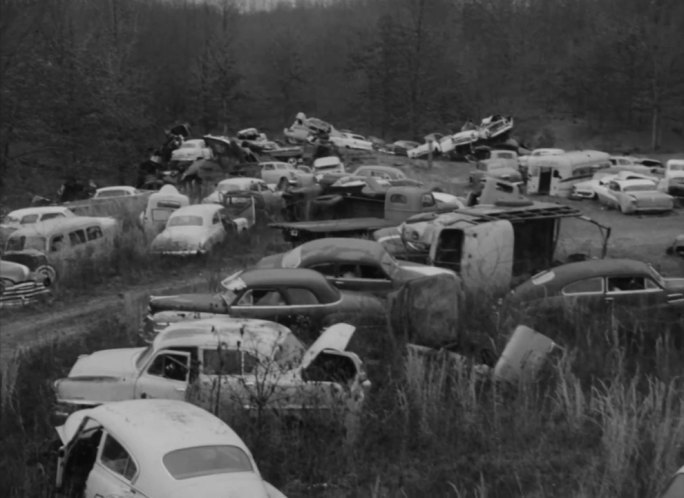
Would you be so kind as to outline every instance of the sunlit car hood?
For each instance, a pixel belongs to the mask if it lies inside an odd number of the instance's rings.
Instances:
[[[684,278],[663,278],[665,287],[668,291],[676,293],[684,293]]]
[[[73,366],[69,374],[70,378],[77,377],[108,376],[124,376],[137,372],[135,361],[145,348],[124,348],[116,349],[104,350],[81,356]]]
[[[210,313],[225,313],[229,310],[226,302],[220,294],[199,294],[193,293],[191,294],[183,294],[167,296],[154,296],[150,297],[149,304],[150,311],[153,313],[160,311],[171,310],[194,311],[200,311]]]
[[[174,482],[173,488],[157,496],[165,496],[171,498],[185,498],[192,496],[207,498],[271,498],[261,477],[257,473],[242,472],[197,477]]]
[[[398,264],[405,276],[413,276],[418,275],[427,276],[444,275],[442,274],[457,275],[452,270],[408,261],[398,261]]]

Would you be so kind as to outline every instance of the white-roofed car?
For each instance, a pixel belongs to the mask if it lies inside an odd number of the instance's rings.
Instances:
[[[598,192],[606,189],[611,181],[616,180],[628,180],[641,179],[650,180],[654,182],[659,180],[655,177],[638,173],[632,172],[628,170],[616,171],[613,167],[595,172],[591,180],[580,182],[575,184],[570,194],[570,198],[577,199],[596,199],[598,196]]]
[[[17,229],[33,225],[40,222],[55,218],[63,218],[76,216],[69,208],[62,206],[38,206],[25,208],[12,211],[7,214],[0,225],[0,235],[3,240],[11,233]]]
[[[338,156],[326,156],[324,157],[320,157],[315,159],[312,166],[313,168],[313,173],[318,181],[324,176],[330,174],[337,175],[346,175],[346,170],[344,164]]]
[[[103,350],[80,356],[66,377],[56,380],[53,385],[57,401],[55,417],[60,420],[75,410],[115,401],[140,398],[189,399],[203,407],[211,398],[212,388],[221,377],[221,401],[224,406],[249,411],[265,408],[295,415],[305,412],[344,406],[358,414],[362,408],[370,385],[363,364],[356,354],[345,350],[357,328],[345,323],[336,323],[323,330],[308,349],[286,326],[266,320],[238,318],[221,315],[187,313],[185,317],[177,314],[173,320],[157,333],[145,337],[151,343],[146,347]]]
[[[151,246],[151,251],[158,254],[186,256],[208,254],[226,240],[228,232],[234,229],[232,222],[228,218],[224,208],[217,204],[201,204],[182,207],[173,212],[170,216],[163,231],[153,239]]]
[[[143,227],[155,234],[163,231],[170,215],[179,208],[186,206],[190,204],[188,196],[179,193],[176,187],[172,185],[164,185],[159,191],[154,193],[149,196],[145,210],[140,216],[140,220]]]
[[[284,190],[288,185],[313,184],[313,174],[297,167],[291,163],[280,161],[270,161],[259,163],[261,170],[261,178],[267,185],[275,186],[280,190]]]
[[[220,181],[216,186],[215,190],[208,196],[203,199],[202,203],[222,203],[222,198],[227,194],[234,192],[262,192],[260,193],[272,192],[267,183],[262,178],[248,177],[232,177]]]
[[[373,149],[373,143],[360,135],[352,133],[340,133],[339,135],[330,137],[330,141],[336,146],[340,148],[353,149],[372,151]]]
[[[124,185],[122,186],[113,186],[100,188],[96,190],[94,196],[93,194],[93,199],[107,198],[112,197],[122,197],[136,195],[142,192],[134,187]]]
[[[546,156],[551,155],[560,155],[566,152],[564,149],[556,148],[537,148],[532,151],[529,155],[521,155],[518,159],[520,166],[527,167],[530,157]]]
[[[105,497],[178,498],[192,496],[207,498],[218,498],[228,496],[258,498],[284,498],[283,494],[264,480],[250,451],[240,437],[224,422],[204,409],[184,401],[157,399],[142,399],[115,402],[75,412],[56,430],[62,443],[58,455],[55,488],[66,496]]]
[[[618,209],[623,213],[628,214],[642,212],[658,212],[669,211],[674,208],[674,201],[673,197],[658,190],[657,183],[651,180],[643,179],[623,180],[615,179],[610,181],[606,188],[598,190],[597,194],[599,202],[607,207]]]
[[[200,159],[211,159],[213,156],[211,148],[208,147],[204,139],[190,139],[188,140],[184,140],[178,148],[172,151],[171,156],[171,161],[194,161]]]

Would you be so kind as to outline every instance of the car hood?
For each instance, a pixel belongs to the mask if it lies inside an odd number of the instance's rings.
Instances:
[[[663,278],[666,290],[673,293],[684,293],[684,278]]]
[[[178,310],[181,311],[197,311],[211,313],[228,313],[228,305],[221,294],[211,294],[207,293],[203,294],[194,293],[192,294],[184,294],[164,296],[151,296],[149,300],[149,310],[153,313],[160,311]]]
[[[152,241],[152,250],[181,250],[190,248],[195,249],[203,242],[207,235],[205,227],[195,227],[184,226],[180,227],[173,227],[167,228]]]
[[[267,489],[266,484],[257,473],[249,472],[240,472],[197,477],[173,482],[173,487],[156,496],[165,496],[169,498],[186,498],[190,496],[196,496],[204,498],[272,498]],[[272,497],[277,498],[277,494]]]

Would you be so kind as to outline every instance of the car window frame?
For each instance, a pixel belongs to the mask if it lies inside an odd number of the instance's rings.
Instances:
[[[583,296],[594,295],[602,295],[606,293],[607,287],[607,283],[604,277],[600,276],[595,276],[577,280],[565,285],[561,290],[561,295],[565,297]],[[589,281],[590,280],[598,280],[601,284],[601,291],[592,291],[578,292],[570,293],[566,292],[567,287],[583,282]]]
[[[108,472],[117,478],[123,480],[123,481],[132,485],[136,482],[140,474],[140,466],[137,460],[129,449],[105,427],[103,427],[103,432],[97,454],[96,462]],[[125,450],[129,458],[133,462],[136,471],[131,478],[129,478],[105,464],[102,459],[106,443],[110,436],[119,446]]]
[[[291,306],[288,301],[287,297],[279,287],[269,287],[259,288],[249,287],[237,295],[230,307],[239,307],[252,309],[255,308],[261,309],[268,308],[274,308],[279,309]],[[252,293],[255,291],[277,292],[285,304],[270,304],[266,305],[258,304],[240,304],[240,302],[248,293]]]
[[[614,276],[605,276],[605,287],[607,296],[619,296],[626,295],[647,294],[651,293],[662,292],[662,288],[656,284],[654,280],[649,275],[614,275]],[[626,290],[610,290],[608,281],[612,278],[641,278],[644,282],[644,287],[640,289]],[[649,288],[648,283],[649,281],[653,282],[654,286]]]

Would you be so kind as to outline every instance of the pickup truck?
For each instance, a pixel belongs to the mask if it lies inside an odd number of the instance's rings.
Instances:
[[[398,225],[409,217],[418,213],[441,211],[451,211],[463,207],[462,203],[456,200],[444,202],[437,199],[433,192],[426,188],[413,186],[395,186],[387,189],[383,201],[376,200],[368,201],[365,207],[367,213],[374,212],[380,216],[353,217],[338,219],[322,219],[282,223],[275,223],[268,226],[281,230],[286,241],[296,245],[307,241],[325,237],[343,237],[370,236],[375,230]],[[328,204],[327,210],[336,210],[336,202],[343,203],[344,199],[342,195],[320,196],[315,202],[321,203],[321,199]],[[382,214],[376,212],[378,208],[382,209]]]
[[[556,204],[529,201],[526,205],[521,201],[518,206],[509,205],[505,201],[492,204],[483,204],[447,213],[428,213],[412,216],[396,229],[375,231],[373,238],[383,244],[388,251],[396,257],[450,269],[460,275],[464,286],[470,292],[484,291],[498,294],[506,291],[519,280],[550,267],[558,257],[556,253],[560,221],[565,218],[578,218],[598,226],[603,239],[601,258],[605,257],[610,229],[586,217],[576,208]]]

